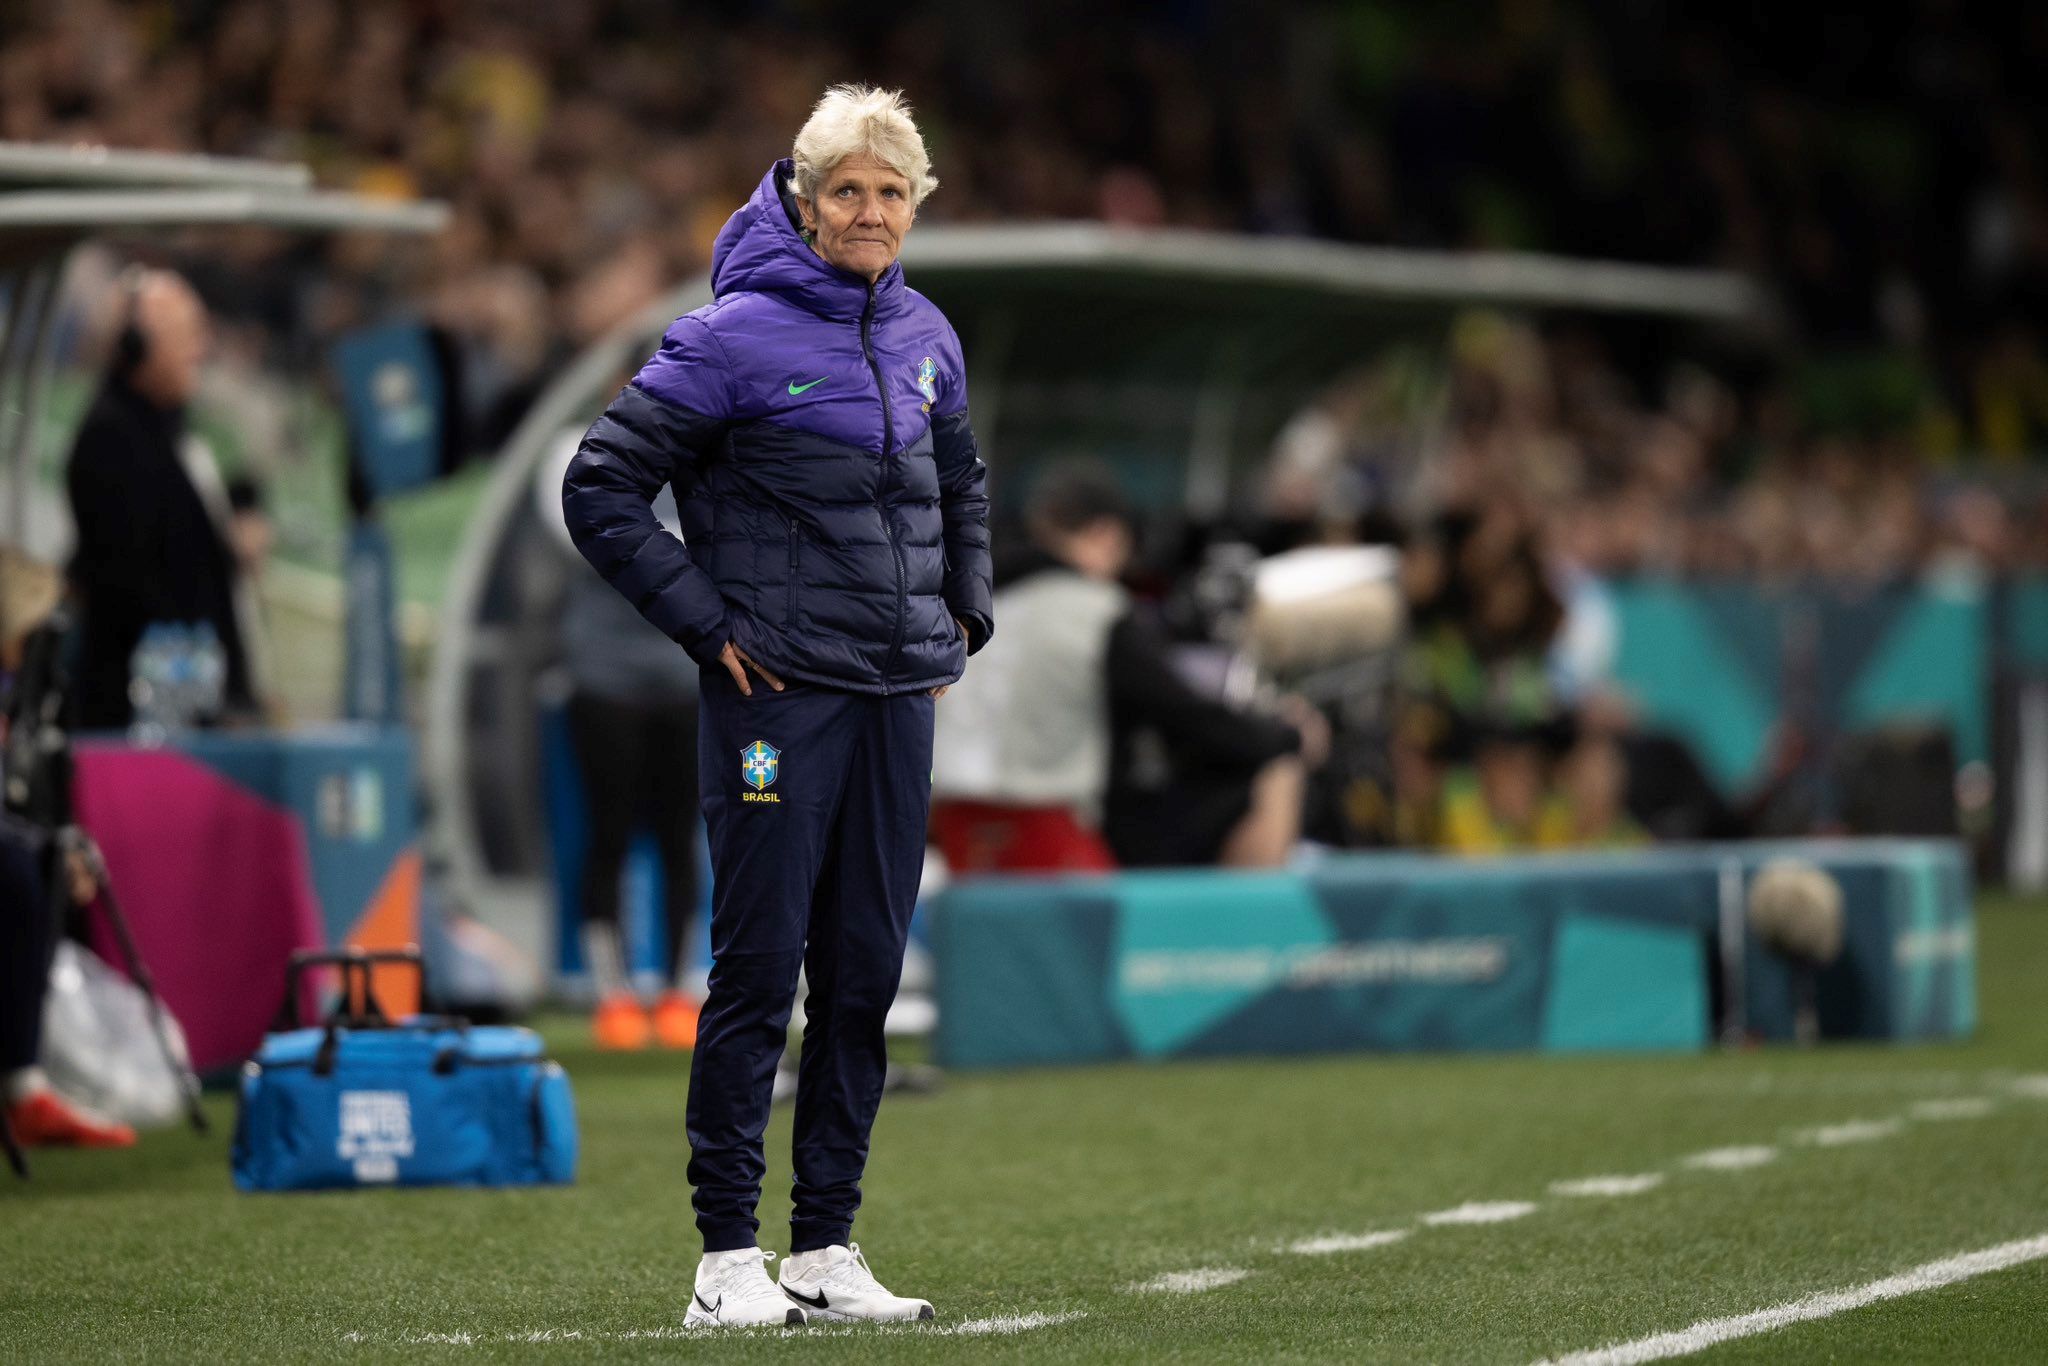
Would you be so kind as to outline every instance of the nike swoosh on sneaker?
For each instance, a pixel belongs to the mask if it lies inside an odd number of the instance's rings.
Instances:
[[[701,1293],[693,1292],[693,1298],[700,1307],[707,1313],[715,1315],[719,1306],[722,1302],[722,1294],[719,1301],[715,1303],[706,1303],[702,1298]]]
[[[803,394],[809,389],[823,382],[827,377],[820,377],[800,386],[793,381],[788,383],[787,390],[790,395],[794,396]]]
[[[801,1303],[820,1310],[829,1308],[827,1297],[821,1291],[814,1296],[807,1296],[785,1285],[783,1287],[786,1294]]]

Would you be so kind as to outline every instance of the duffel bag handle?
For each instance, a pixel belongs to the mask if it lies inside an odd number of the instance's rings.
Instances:
[[[386,965],[412,968],[421,998],[427,996],[423,958],[417,945],[396,949],[297,950],[291,955],[280,1019],[292,1027],[297,1027],[300,986],[308,970],[330,966],[340,971],[341,993],[325,1021],[328,1026],[344,1025],[357,1028],[389,1027],[391,1021],[374,992],[372,968]]]

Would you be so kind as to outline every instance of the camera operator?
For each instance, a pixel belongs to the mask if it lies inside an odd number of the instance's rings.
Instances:
[[[59,579],[54,570],[0,547],[0,790],[6,800],[0,806],[0,1105],[16,1141],[25,1146],[127,1147],[136,1142],[133,1129],[95,1116],[56,1094],[39,1066],[41,1026],[54,938],[59,930],[60,895],[79,907],[93,901],[98,889],[83,857],[74,851],[59,856],[53,832],[69,818],[69,747],[65,730],[67,706],[56,667],[64,644]]]
[[[938,708],[935,831],[951,862],[968,870],[1107,867],[1110,859],[1089,854],[1105,841],[1116,862],[1127,866],[1200,865],[1272,866],[1285,861],[1298,839],[1307,768],[1327,746],[1328,728],[1307,705],[1292,703],[1287,721],[1229,705],[1198,692],[1174,666],[1168,640],[1119,584],[1134,549],[1132,512],[1113,474],[1089,461],[1055,465],[1038,479],[1024,514],[1031,543],[996,596],[1007,627]],[[1072,818],[1069,829],[1048,835],[1047,812]]]

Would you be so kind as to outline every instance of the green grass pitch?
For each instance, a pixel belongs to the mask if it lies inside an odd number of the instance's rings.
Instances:
[[[132,1154],[41,1154],[33,1185],[0,1178],[0,1362],[662,1360],[1533,1361],[1864,1284],[1951,1255],[2048,1234],[2048,1099],[2022,1079],[2048,1074],[2048,905],[1986,898],[1981,921],[1982,1030],[1968,1045],[1771,1050],[1692,1057],[1343,1057],[954,1076],[939,1093],[884,1104],[857,1235],[891,1288],[932,1298],[945,1326],[1011,1315],[1074,1316],[1013,1334],[944,1335],[919,1327],[684,1337],[680,1332],[696,1252],[683,1176],[683,1058],[596,1055],[568,1020],[545,1029],[576,1082],[585,1142],[581,1183],[566,1190],[239,1197],[226,1174],[227,1096],[209,1098],[217,1134],[154,1133]],[[1695,1361],[2048,1360],[2048,1260],[1710,1348]],[[786,1249],[787,1108],[771,1129],[765,1244]],[[1612,1199],[1552,1195],[1559,1179],[1660,1173],[1655,1189]],[[1535,1202],[1534,1212],[1507,1222],[1427,1225],[1420,1216],[1473,1202]],[[1284,1248],[1305,1237],[1403,1230],[1406,1238],[1368,1250],[1301,1256]],[[1142,1293],[1132,1285],[1199,1268],[1249,1273],[1200,1294]],[[1689,1168],[1687,1155],[1734,1145],[1772,1145],[1775,1160],[1742,1171]],[[1822,1146],[1800,1137],[1813,1127],[1900,1119],[1865,1140]],[[1927,1101],[1990,1100],[1962,1118],[1929,1119]]]

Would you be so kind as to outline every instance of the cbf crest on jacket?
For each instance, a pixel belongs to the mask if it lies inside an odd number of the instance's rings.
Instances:
[[[708,667],[729,639],[778,677],[884,695],[950,684],[993,630],[985,473],[969,423],[959,339],[936,306],[906,286],[898,263],[872,283],[829,264],[798,236],[786,159],[777,163],[716,239],[712,272],[716,301],[672,323],[659,349],[591,427],[564,479],[566,523],[579,550],[646,618]],[[661,529],[648,504],[671,481],[676,488],[684,539]]]

